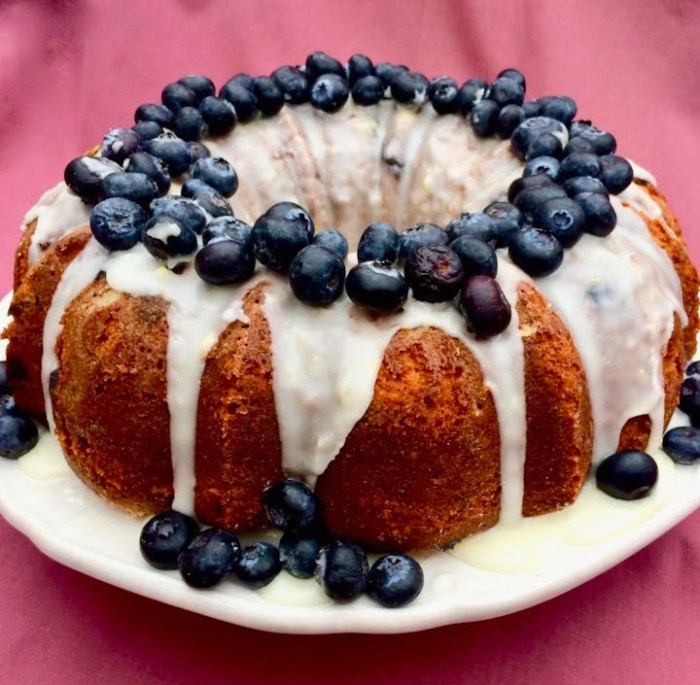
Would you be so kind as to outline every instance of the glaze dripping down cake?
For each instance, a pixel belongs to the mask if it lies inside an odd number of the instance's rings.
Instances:
[[[265,525],[260,499],[267,488],[289,475],[314,485],[328,529],[377,550],[442,547],[502,521],[554,511],[573,503],[592,465],[617,450],[657,444],[672,413],[698,328],[698,279],[676,221],[651,177],[615,154],[615,138],[576,118],[575,103],[563,95],[524,102],[525,83],[519,71],[506,70],[491,84],[473,78],[460,87],[449,77],[434,80],[393,65],[351,61],[347,68],[311,55],[305,69],[282,67],[269,78],[233,77],[215,97],[213,83],[202,77],[187,77],[163,90],[163,105],[141,106],[133,128],[110,131],[99,152],[70,162],[64,182],[47,192],[28,214],[16,259],[7,360],[9,381],[19,407],[54,430],[72,470],[104,498],[140,516],[172,508],[238,533]],[[366,227],[380,223],[399,228],[398,253],[372,261],[355,254]],[[441,298],[445,264],[457,254],[455,292]],[[347,258],[337,234],[322,239],[313,229],[334,228],[350,243]],[[323,281],[317,256],[343,273]],[[388,306],[398,287],[405,294]],[[424,238],[440,226],[434,242]]]

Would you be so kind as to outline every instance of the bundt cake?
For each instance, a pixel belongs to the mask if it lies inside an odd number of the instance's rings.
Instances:
[[[260,497],[273,484],[290,475],[314,485],[328,530],[371,548],[394,550],[445,546],[503,520],[555,511],[574,502],[592,464],[622,448],[641,449],[660,440],[677,400],[686,362],[694,352],[698,321],[698,279],[676,221],[650,175],[615,154],[615,138],[586,121],[575,121],[576,103],[563,95],[524,102],[525,80],[518,70],[504,70],[492,84],[473,78],[461,86],[446,76],[430,81],[415,71],[354,56],[346,67],[321,52],[312,54],[303,68],[283,67],[268,77],[235,76],[216,95],[211,80],[192,75],[164,88],[161,105],[139,106],[134,128],[110,130],[101,147],[67,165],[66,177],[28,213],[16,260],[6,363],[17,405],[55,432],[71,467],[86,484],[112,502],[140,516],[174,508],[236,533],[265,526]]]

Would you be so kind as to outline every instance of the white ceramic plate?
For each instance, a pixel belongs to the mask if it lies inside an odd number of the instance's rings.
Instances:
[[[76,570],[138,594],[231,623],[269,631],[293,633],[401,633],[461,622],[481,620],[518,611],[557,596],[600,574],[649,544],[700,506],[700,467],[675,466],[665,455],[655,452],[661,476],[652,496],[636,503],[619,502],[602,495],[590,481],[576,504],[563,512],[526,520],[509,528],[499,527],[461,543],[453,553],[435,552],[419,556],[425,573],[425,589],[415,602],[400,610],[383,609],[365,597],[346,605],[331,604],[312,580],[297,580],[283,572],[266,588],[255,593],[229,581],[208,592],[189,589],[175,572],[155,571],[142,560],[137,546],[142,520],[135,519],[101,500],[84,486],[66,466],[52,437],[44,435],[38,447],[19,461],[0,460],[0,512],[16,528],[25,534],[48,556]],[[0,304],[0,328],[5,324],[9,295]]]

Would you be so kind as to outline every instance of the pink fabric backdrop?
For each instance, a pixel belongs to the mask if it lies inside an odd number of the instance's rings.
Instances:
[[[694,0],[616,1],[433,2],[414,0],[370,2],[181,0],[143,2],[0,0],[0,291],[10,289],[12,256],[23,214],[44,190],[61,178],[65,162],[97,142],[108,127],[130,124],[136,104],[157,100],[163,84],[191,72],[207,73],[219,84],[239,70],[262,74],[281,64],[302,62],[309,50],[323,49],[343,59],[360,50],[379,60],[403,61],[431,76],[441,73],[492,78],[502,67],[518,66],[526,72],[532,96],[564,92],[577,98],[580,114],[617,134],[620,151],[653,171],[680,219],[697,260],[700,254],[698,181],[700,85],[700,8]],[[700,515],[696,514],[635,557],[581,588],[531,610],[497,620],[395,637],[349,636],[313,637],[274,636],[230,626],[136,597],[66,569],[41,555],[25,538],[0,521],[0,683],[305,683],[505,683],[512,684],[667,683],[695,685],[700,681],[700,651],[697,644],[700,556]]]

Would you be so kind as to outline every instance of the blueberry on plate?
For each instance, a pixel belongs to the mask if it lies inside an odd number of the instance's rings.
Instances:
[[[593,150],[597,155],[601,155],[613,154],[616,150],[617,145],[616,140],[613,135],[592,125],[590,121],[578,121],[570,124],[569,129],[571,138],[581,137],[590,142],[593,146]]]
[[[104,179],[111,174],[122,172],[122,167],[113,161],[103,158],[87,156],[83,156],[72,160],[64,169],[64,179],[67,186],[84,201],[90,203],[96,203],[105,198],[103,183]]]
[[[346,278],[346,293],[353,303],[366,309],[379,313],[391,313],[400,310],[408,298],[409,288],[405,279],[398,270],[393,267],[390,262],[375,261],[361,262],[351,269]]]
[[[677,427],[667,431],[663,438],[662,447],[663,451],[670,456],[673,461],[680,464],[693,464],[700,461],[700,428],[692,426],[687,427]]]
[[[692,375],[683,380],[680,392],[679,409],[691,417],[696,419],[700,418],[700,377]]]
[[[308,102],[310,97],[311,84],[308,75],[298,67],[288,66],[282,66],[274,71],[270,76],[281,90],[284,101],[293,104],[302,104]]]
[[[560,163],[556,158],[547,156],[533,158],[526,162],[523,171],[523,176],[527,177],[543,173],[550,177],[550,180],[557,181],[560,171]]]
[[[315,535],[306,534],[284,533],[279,544],[280,561],[287,572],[298,578],[308,578],[313,577],[318,557],[322,546],[320,538]]]
[[[346,72],[348,81],[351,87],[361,78],[372,75],[373,77],[375,74],[375,69],[373,63],[370,58],[362,54],[355,54],[350,57],[346,66]]]
[[[700,361],[697,360],[690,363],[687,367],[685,371],[686,376],[700,376]]]
[[[510,78],[506,76],[503,76],[498,78],[492,83],[486,96],[490,100],[494,101],[499,107],[503,107],[513,104],[519,106],[523,104],[524,100],[524,88],[518,80]]]
[[[174,131],[179,137],[186,141],[199,141],[204,137],[205,131],[205,123],[202,115],[196,107],[187,106],[180,109],[175,116]]]
[[[211,220],[204,229],[202,235],[202,239],[205,246],[211,242],[219,240],[233,240],[244,244],[252,249],[252,227],[239,219],[229,216],[222,216]],[[200,211],[202,210],[195,204],[194,206]]]
[[[562,160],[560,171],[560,179],[564,181],[574,177],[587,176],[597,177],[601,174],[602,167],[600,159],[596,154],[588,153],[572,153]]]
[[[375,561],[369,571],[367,579],[367,593],[376,601],[383,606],[389,608],[397,608],[405,606],[414,600],[421,592],[424,582],[424,576],[421,566],[410,556],[403,554],[390,554],[381,557]]]
[[[596,150],[594,144],[589,140],[580,136],[574,138],[570,138],[563,151],[563,156],[567,156],[574,153],[578,152],[595,154]]]
[[[0,456],[9,459],[17,459],[31,450],[37,443],[39,438],[36,426],[27,415],[14,408],[10,411],[0,412]]]
[[[573,120],[577,112],[577,106],[574,100],[568,96],[556,96],[548,98],[546,102],[542,104],[541,111],[542,115],[552,118],[567,124]]]
[[[0,394],[0,416],[5,415],[21,415],[21,410],[16,406],[14,398],[11,394]]]
[[[503,139],[509,138],[517,127],[525,118],[521,107],[514,104],[508,104],[499,111],[496,132]]]
[[[333,73],[328,73],[319,77],[313,84],[310,95],[310,101],[312,106],[316,108],[329,113],[333,113],[341,109],[348,99],[349,91],[347,81],[343,78]]]
[[[495,245],[496,239],[496,228],[493,219],[485,213],[462,213],[448,224],[445,229],[445,233],[447,234],[448,242],[452,242],[457,238],[464,235],[468,235],[476,237],[484,241]]]
[[[384,96],[385,88],[384,82],[377,76],[370,75],[360,78],[352,87],[352,98],[355,103],[362,106],[370,106],[376,104],[382,100]]]
[[[563,123],[550,117],[540,116],[527,118],[516,128],[511,137],[511,144],[516,153],[521,159],[525,157],[531,144],[540,136],[544,134],[550,134],[559,139],[560,143],[564,146],[568,140],[568,135],[566,127]]]
[[[566,198],[567,194],[560,185],[552,183],[547,174],[537,174],[529,178],[546,177],[549,182],[548,184],[541,184],[534,187],[526,187],[516,196],[513,202],[516,207],[520,210],[526,219],[531,220],[540,205],[549,200],[555,198]]]
[[[484,79],[478,78],[472,78],[465,82],[460,88],[456,97],[457,101],[458,111],[464,115],[468,115],[476,104],[482,100],[488,90],[488,84]]]
[[[600,179],[610,193],[614,194],[618,194],[624,190],[631,184],[634,177],[632,165],[624,158],[613,154],[600,157],[601,168]]]
[[[150,204],[159,194],[158,186],[149,176],[144,173],[138,172],[122,172],[111,174],[104,179],[103,184],[104,194],[106,198],[115,198],[117,197],[127,199],[137,203],[144,207],[148,207]]]
[[[300,250],[290,264],[288,277],[293,294],[302,302],[310,306],[326,306],[338,299],[343,293],[345,282],[345,263],[338,253],[320,245],[310,245]]]
[[[451,300],[457,295],[464,280],[464,269],[459,256],[449,246],[439,245],[437,246],[420,246],[413,251],[406,261],[404,271],[405,278],[416,299],[429,302],[442,302]]]
[[[443,115],[457,112],[457,95],[459,88],[457,83],[453,78],[442,76],[432,80],[429,86],[427,96],[436,112]]]
[[[256,98],[258,106],[262,114],[268,116],[272,116],[278,113],[283,107],[285,100],[283,91],[278,84],[273,78],[264,76],[254,78],[253,88],[253,92]]]
[[[163,128],[155,122],[151,121],[141,121],[136,123],[132,126],[132,130],[138,134],[141,141],[145,142],[146,140],[150,140],[157,137],[163,133]]]
[[[524,225],[524,218],[521,212],[514,205],[509,202],[496,201],[487,206],[483,212],[492,219],[496,233],[496,247],[502,247],[507,246],[513,235]]]
[[[496,131],[498,124],[500,109],[497,103],[491,100],[481,100],[474,105],[469,113],[469,119],[472,129],[477,136],[482,137],[488,137],[493,135]]]
[[[391,95],[397,102],[419,106],[425,102],[428,96],[428,90],[430,86],[430,82],[424,75],[414,71],[402,71],[393,78],[390,84]]]
[[[399,251],[399,234],[394,227],[390,224],[382,222],[376,222],[368,226],[363,232],[358,245],[357,255],[359,262],[372,261],[376,260],[393,262],[397,259]]]
[[[118,128],[109,130],[102,142],[100,149],[100,155],[117,163],[120,164],[130,155],[140,149],[141,143],[141,138],[135,131],[129,128]]]
[[[394,78],[403,72],[408,71],[407,67],[403,65],[399,65],[387,62],[380,62],[375,67],[375,75],[380,78],[384,84],[385,88],[389,87]]]
[[[307,230],[305,222],[272,214],[268,212],[259,217],[253,227],[253,248],[256,258],[265,266],[275,271],[286,273],[296,255],[310,243],[310,236]]]
[[[189,255],[197,249],[197,241],[196,234],[184,224],[171,216],[155,216],[147,222],[142,231],[141,239],[148,252],[157,258],[165,260],[170,257]]]
[[[200,179],[190,178],[183,185],[181,191],[183,196],[193,200],[198,205],[203,209],[206,214],[213,218],[224,216],[233,216],[233,212],[230,205],[223,196],[207,183]]]
[[[528,161],[538,157],[552,157],[559,159],[562,155],[562,145],[560,139],[554,135],[549,133],[545,133],[534,139],[529,146],[525,158]]]
[[[95,205],[90,217],[90,227],[95,238],[100,244],[109,250],[114,251],[128,250],[133,247],[139,242],[143,229],[149,218],[147,212],[138,204],[130,200],[122,198],[109,198]]]
[[[308,486],[303,482],[292,479],[286,479],[269,488],[262,497],[262,504],[271,523],[283,531],[297,534],[317,530],[320,525],[320,510],[317,498]]]
[[[547,231],[559,241],[563,247],[569,248],[576,244],[583,234],[586,218],[585,213],[578,203],[568,198],[555,198],[547,201],[540,205],[535,214],[535,225]]]
[[[408,258],[413,251],[418,247],[424,245],[445,245],[450,241],[447,233],[437,225],[429,223],[423,223],[421,224],[414,224],[405,229],[399,236],[399,249],[398,258],[403,261]]]
[[[167,85],[163,88],[161,95],[161,100],[163,104],[175,114],[182,108],[187,106],[196,107],[199,101],[196,94],[191,89],[180,83],[175,82]]]
[[[235,126],[237,122],[237,115],[236,110],[232,103],[224,99],[212,95],[205,97],[199,105],[199,110],[210,134],[213,135],[224,135],[230,132]]]
[[[522,108],[525,120],[531,118],[541,115],[541,107],[540,103],[535,100],[530,101],[523,102]]]
[[[190,587],[201,589],[211,588],[223,580],[232,570],[241,553],[239,539],[225,530],[211,528],[198,533],[181,553],[178,562],[178,568],[183,579]]]
[[[4,394],[8,394],[10,392],[8,380],[7,369],[7,361],[0,361],[0,395]]]
[[[171,195],[155,199],[151,204],[150,208],[154,217],[167,216],[176,219],[188,228],[196,233],[201,233],[204,229],[207,222],[206,215],[200,206],[196,204],[192,199]]]
[[[256,97],[248,88],[241,85],[240,81],[237,81],[235,76],[220,89],[219,97],[231,103],[235,109],[236,115],[239,121],[245,123],[255,118],[259,112],[259,109]]]
[[[238,176],[233,166],[226,160],[222,158],[207,157],[207,158],[197,160],[192,167],[191,172],[192,178],[203,181],[225,197],[229,197],[236,193],[238,186]]]
[[[545,174],[541,174],[537,175],[524,177],[518,177],[509,186],[507,195],[509,203],[513,203],[520,192],[524,190],[545,185],[550,186],[555,185],[551,178]]]
[[[647,496],[657,482],[658,476],[658,467],[654,459],[648,454],[642,451],[634,450],[623,450],[610,455],[599,464],[596,470],[596,483],[598,488],[612,497],[623,500],[635,500]]]
[[[288,201],[283,201],[271,206],[263,215],[270,218],[281,219],[299,224],[303,229],[310,241],[314,235],[315,227],[312,219],[308,212],[298,204]]]
[[[462,263],[465,278],[467,279],[477,275],[486,275],[494,278],[497,273],[497,268],[498,264],[496,252],[493,246],[477,237],[467,235],[459,237],[450,243],[449,247],[456,253]]]
[[[313,81],[326,74],[331,74],[339,76],[344,80],[346,79],[346,72],[344,66],[336,59],[321,51],[317,51],[308,55],[305,64],[306,72]]]
[[[617,222],[617,215],[608,198],[602,194],[596,193],[582,193],[577,195],[573,198],[582,208],[586,216],[585,231],[599,237],[605,237],[610,234],[615,227]]]
[[[165,195],[170,188],[171,182],[170,176],[164,163],[158,158],[146,152],[141,151],[131,154],[125,165],[125,170],[129,173],[142,173],[149,177],[156,185],[159,195]]]
[[[162,570],[172,570],[178,567],[178,558],[183,549],[190,543],[199,532],[199,528],[195,520],[189,516],[173,510],[168,510],[155,515],[143,526],[140,537],[140,548],[142,556],[150,565]]]
[[[172,128],[174,120],[174,113],[167,106],[160,104],[143,104],[138,107],[135,112],[134,117],[135,122],[147,121],[154,122],[164,128]]]
[[[212,240],[198,252],[195,258],[195,270],[202,280],[212,285],[224,285],[240,283],[250,278],[255,270],[255,259],[250,245],[236,240],[228,239]]]
[[[500,72],[497,76],[498,79],[503,77],[511,79],[517,81],[524,91],[526,88],[526,80],[524,74],[519,70],[515,68],[506,68]]]
[[[221,90],[227,86],[239,86],[247,90],[252,91],[254,80],[252,76],[246,73],[238,73],[228,80],[224,85]]]
[[[512,317],[511,307],[500,286],[495,279],[487,275],[475,275],[467,280],[460,295],[459,306],[466,321],[467,327],[478,339],[486,339],[497,335],[505,330],[508,326]]]
[[[368,570],[368,562],[365,552],[358,545],[336,541],[321,550],[315,572],[316,579],[328,596],[336,601],[346,602],[358,598],[366,589]]]
[[[187,144],[190,155],[191,164],[195,164],[198,160],[212,157],[208,147],[198,141],[188,141]]]
[[[349,250],[348,240],[338,231],[334,229],[326,229],[317,233],[313,239],[312,244],[324,247],[338,254],[344,260],[348,256]]]
[[[210,78],[196,74],[192,74],[181,78],[176,82],[193,91],[199,103],[206,97],[211,96],[215,93],[215,86]]]
[[[278,548],[269,542],[257,541],[244,547],[233,568],[233,572],[243,586],[252,589],[259,589],[269,584],[279,573],[282,567]]]
[[[542,229],[530,226],[526,226],[513,237],[509,246],[509,255],[512,261],[531,277],[544,277],[556,271],[563,262],[563,246],[553,235]]]
[[[168,168],[169,172],[171,176],[178,176],[184,172],[189,168],[191,160],[188,146],[186,142],[174,134],[169,132],[165,132],[160,136],[149,141],[145,141],[143,147],[145,151],[162,160]]]
[[[609,192],[600,179],[590,176],[580,176],[568,179],[563,184],[564,189],[570,197],[574,197],[582,193],[598,193],[608,197]]]

